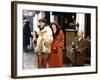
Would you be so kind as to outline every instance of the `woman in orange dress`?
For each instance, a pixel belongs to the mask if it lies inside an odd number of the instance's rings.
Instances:
[[[64,35],[61,29],[60,30],[60,26],[55,22],[54,22],[52,23],[51,24],[51,28],[53,32],[53,43],[51,45],[51,53],[49,54],[49,58],[48,65],[49,63],[49,68],[53,68],[62,67],[63,66],[62,61],[62,49],[64,45]]]

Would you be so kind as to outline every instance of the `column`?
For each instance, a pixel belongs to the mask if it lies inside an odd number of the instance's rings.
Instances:
[[[33,31],[37,31],[38,32],[39,31],[38,26],[38,15],[36,13],[35,16],[33,18]]]
[[[79,25],[79,30],[81,33],[81,30],[84,34],[85,30],[84,31],[85,27],[85,14],[83,13],[77,13],[76,16],[76,24],[78,21]]]
[[[54,14],[53,16],[51,11],[50,14],[50,22],[53,22],[54,20]]]

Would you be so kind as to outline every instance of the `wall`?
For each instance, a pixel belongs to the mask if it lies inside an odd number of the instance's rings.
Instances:
[[[0,80],[14,80],[10,78],[11,66],[11,10],[10,12],[11,8],[10,9],[11,5],[11,0],[0,0]],[[49,80],[47,79],[52,80],[56,80],[54,79],[61,80],[100,80],[99,75],[100,77],[100,69],[99,69],[97,70],[99,70],[98,74],[94,74],[82,75],[66,76],[57,77],[53,77],[39,78],[29,78],[25,80]],[[99,6],[98,8],[99,10],[100,8],[99,4],[100,2],[99,0],[29,0],[32,1],[42,2],[61,3],[72,4],[87,5],[95,5]],[[100,55],[99,53],[98,56],[98,67],[100,68]],[[100,16],[99,18],[100,11],[98,10],[98,22],[100,22]],[[100,41],[99,43],[100,38],[98,35],[98,47],[99,48],[100,46],[99,47]],[[98,33],[99,36],[100,33],[99,30]],[[100,52],[100,51],[98,48],[98,53]],[[98,27],[98,31],[100,28]],[[100,26],[100,24],[97,25]],[[23,78],[22,80],[24,80]]]

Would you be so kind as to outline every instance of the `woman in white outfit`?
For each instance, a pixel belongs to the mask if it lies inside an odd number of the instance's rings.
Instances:
[[[51,44],[53,40],[53,37],[51,28],[46,24],[46,20],[42,18],[42,19],[39,20],[39,26],[38,26],[40,30],[41,31],[37,32],[38,36],[36,45],[35,49],[35,53],[37,53],[38,57],[38,68],[46,68],[47,67],[48,57],[48,56],[51,51]]]

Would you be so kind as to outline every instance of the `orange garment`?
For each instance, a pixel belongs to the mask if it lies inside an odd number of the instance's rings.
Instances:
[[[44,59],[39,56],[38,59],[38,68],[47,68],[47,60]]]
[[[49,68],[53,68],[56,67],[54,68],[58,67],[62,67],[63,66],[62,61],[62,49],[64,45],[64,35],[62,31],[60,30],[59,34],[55,37],[52,44],[51,45],[51,53],[49,55],[49,61],[48,59]]]

